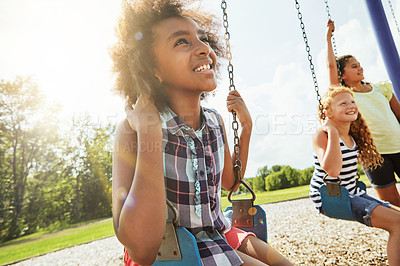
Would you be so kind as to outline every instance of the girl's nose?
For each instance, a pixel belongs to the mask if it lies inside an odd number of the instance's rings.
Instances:
[[[197,45],[196,43],[195,51],[197,55],[209,55],[210,53],[210,49],[211,49],[209,45],[206,43],[200,40],[197,40]]]

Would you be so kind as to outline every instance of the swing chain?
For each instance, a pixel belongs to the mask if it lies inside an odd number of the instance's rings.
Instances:
[[[225,29],[225,33],[224,35],[226,43],[226,57],[228,60],[228,65],[227,69],[228,71],[230,84],[229,91],[236,90],[234,83],[233,64],[231,63],[232,57],[230,42],[230,34],[228,28],[229,25],[227,11],[226,13],[227,4],[225,0],[222,0],[221,5],[223,12],[223,25]],[[234,134],[234,150],[236,157],[234,168],[235,183],[231,190],[235,189],[238,184],[242,181],[241,170],[242,166],[239,155],[240,154],[239,137],[238,133],[239,125],[237,118],[236,112],[232,110],[233,119],[232,123],[232,127]]]
[[[332,38],[331,36],[333,48],[336,64],[337,66],[338,76],[340,84],[342,84],[342,81],[340,67],[337,54],[337,49],[334,34],[334,32],[332,32]],[[328,20],[331,20],[330,8],[328,4],[328,0],[324,0],[326,7],[326,9]]]
[[[302,34],[304,42],[306,47],[306,51],[308,55],[307,57],[309,62],[309,67],[311,71],[314,85],[314,89],[317,95],[317,99],[319,104],[319,108],[321,115],[322,119],[325,119],[325,116],[323,112],[323,106],[321,101],[321,97],[319,93],[319,91],[317,79],[313,62],[312,61],[312,56],[310,52],[310,47],[308,43],[308,40],[307,35],[305,29],[305,25],[303,22],[302,18],[302,14],[300,11],[300,6],[299,1],[295,0],[295,4],[298,14],[298,18],[300,22],[300,26],[302,30]]]
[[[391,11],[394,21],[396,25],[397,30],[400,36],[400,28],[397,21],[394,11],[392,4],[390,0],[388,0],[388,1]]]
[[[225,29],[225,33],[224,36],[226,43],[226,57],[228,60],[228,68],[227,66],[229,77],[230,83],[229,90],[236,90],[234,83],[233,66],[232,62],[231,64],[232,56],[230,42],[230,34],[228,30],[229,23],[228,22],[228,16],[226,11],[227,5],[226,1],[222,0],[221,5],[221,7],[223,11],[223,25]]]

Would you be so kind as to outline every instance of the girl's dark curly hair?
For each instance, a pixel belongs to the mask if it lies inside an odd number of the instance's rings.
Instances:
[[[375,169],[378,166],[382,164],[383,160],[376,147],[373,141],[373,139],[365,121],[359,112],[357,119],[351,123],[349,133],[355,141],[358,148],[359,154],[359,161],[361,165],[365,168]],[[354,94],[349,88],[342,86],[331,86],[328,90],[322,97],[321,102],[323,106],[323,110],[319,110],[319,116],[321,123],[323,120],[323,111],[330,108],[333,98],[340,93],[347,93],[351,94],[354,99]]]
[[[118,40],[111,48],[111,57],[114,63],[113,68],[113,72],[117,74],[115,85],[115,90],[124,97],[127,103],[131,104],[135,103],[141,92],[146,90],[153,98],[156,106],[160,112],[168,105],[168,99],[162,85],[156,77],[154,71],[156,64],[152,48],[154,40],[152,29],[156,24],[165,19],[172,17],[181,17],[183,16],[191,18],[206,32],[209,40],[209,44],[219,58],[223,57],[224,51],[218,32],[221,26],[213,15],[196,10],[185,9],[188,5],[193,3],[193,0],[137,0],[133,1],[123,0],[122,5],[122,13],[116,28],[116,33]]]

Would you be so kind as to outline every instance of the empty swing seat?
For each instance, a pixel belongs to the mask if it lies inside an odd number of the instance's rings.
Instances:
[[[242,180],[240,181],[252,195],[252,199],[241,199],[231,200],[232,189],[228,195],[228,199],[232,204],[232,206],[228,206],[225,210],[225,215],[232,219],[232,225],[244,231],[248,232],[252,232],[260,239],[267,242],[267,225],[266,214],[264,210],[261,206],[257,205],[252,205],[256,198],[255,194],[251,187]]]
[[[234,226],[244,231],[249,232],[253,232],[257,237],[258,238],[266,242],[267,242],[267,231],[266,214],[264,210],[261,206],[257,205],[253,205],[249,211],[250,219],[253,219],[253,225],[250,227],[245,227],[238,225],[232,218],[233,222],[233,226]],[[229,212],[233,213],[232,206],[228,206],[225,210],[225,212]],[[229,214],[227,215],[231,215],[233,214]],[[247,223],[247,219],[245,222]]]

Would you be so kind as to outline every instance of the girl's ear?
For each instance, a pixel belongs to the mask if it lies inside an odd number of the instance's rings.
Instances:
[[[160,75],[159,75],[157,70],[155,70],[154,73],[155,73],[155,77],[159,80],[160,83],[162,83],[162,79],[161,79]]]
[[[324,108],[323,114],[324,112],[325,117],[330,118],[331,116],[331,112],[329,110],[325,109]]]

